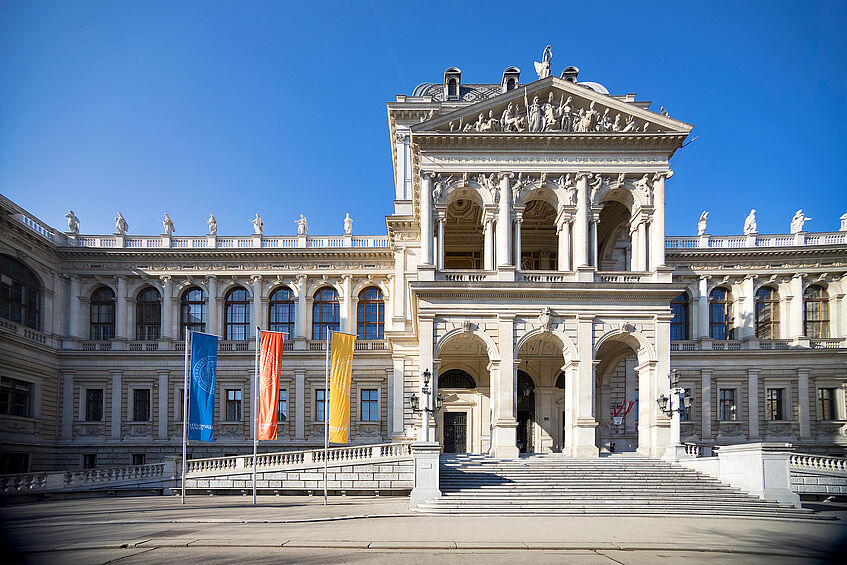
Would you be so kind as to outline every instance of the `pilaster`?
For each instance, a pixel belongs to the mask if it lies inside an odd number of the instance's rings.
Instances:
[[[63,440],[70,440],[72,437],[74,414],[74,371],[62,371],[62,378],[63,385],[62,394],[62,426],[61,431]],[[81,398],[80,402],[84,401]]]
[[[576,194],[577,206],[574,221],[573,246],[574,246],[574,264],[577,268],[589,265],[588,250],[588,242],[589,238],[588,229],[588,215],[589,211],[588,194],[588,179],[591,173],[581,172],[577,174]]]
[[[295,440],[304,440],[305,436],[305,369],[295,369],[295,392],[294,396],[295,420]]]
[[[511,212],[512,200],[511,179],[514,175],[509,172],[501,172],[499,175],[499,200],[496,243],[497,249],[497,255],[496,255],[498,266],[512,266],[511,223]]]
[[[712,393],[711,379],[712,369],[701,369],[701,391],[700,395],[701,429],[701,439],[706,440],[712,437],[711,431],[712,409],[711,403]]]
[[[593,318],[580,315],[577,319],[577,346],[579,361],[576,372],[575,387],[571,387],[573,391],[571,399],[574,403],[572,429],[572,443],[570,447],[570,457],[596,457],[600,454],[595,441],[597,422],[594,417],[595,375],[595,366],[593,356]]]
[[[433,239],[432,194],[432,181],[433,173],[428,171],[421,171],[420,215],[421,247],[422,262],[426,265],[433,265]]]
[[[797,399],[800,434],[801,440],[811,439],[811,428],[809,404],[809,376],[810,370],[807,368],[797,368],[798,388],[798,399]]]
[[[110,426],[110,435],[111,439],[119,440],[121,437],[121,424],[122,402],[122,370],[113,370],[111,373],[111,403]]]
[[[651,248],[650,252],[651,264],[651,271],[657,267],[665,265],[665,181],[673,175],[672,170],[655,174],[653,185],[653,204],[654,208],[652,225],[651,226]]]
[[[759,378],[760,369],[756,368],[751,368],[747,370],[748,378],[748,418],[749,440],[760,439],[759,422]]]
[[[168,393],[169,389],[168,382],[169,374],[167,370],[160,370],[158,373],[158,388],[157,393],[158,407],[157,436],[160,439],[168,439]]]

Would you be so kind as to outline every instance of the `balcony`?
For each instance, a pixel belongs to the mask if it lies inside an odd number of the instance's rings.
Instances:
[[[838,349],[846,347],[845,338],[822,338],[816,339],[800,338],[793,340],[767,340],[751,338],[744,340],[716,340],[708,339],[686,340],[671,340],[671,352],[710,351],[743,351],[801,350],[818,349]]]
[[[679,249],[712,249],[757,248],[810,247],[832,245],[843,245],[847,243],[847,232],[832,232],[810,233],[802,232],[795,234],[781,234],[763,235],[755,234],[747,235],[713,236],[707,235],[699,236],[665,237],[665,248],[670,250]]]

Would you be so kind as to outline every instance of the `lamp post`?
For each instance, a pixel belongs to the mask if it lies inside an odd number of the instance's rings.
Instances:
[[[431,391],[429,387],[429,383],[431,374],[428,368],[422,373],[424,384],[420,392],[425,396],[424,403],[424,407],[420,408],[420,400],[417,395],[413,393],[410,398],[410,402],[413,412],[418,413],[423,411],[424,419],[424,441],[429,443],[430,414],[434,416],[441,410],[443,403],[443,399],[439,394],[435,398],[435,406],[431,408],[430,403]]]
[[[692,403],[692,399],[686,396],[684,388],[680,387],[680,379],[678,369],[673,369],[670,373],[669,377],[670,385],[670,397],[661,394],[657,400],[658,407],[663,413],[671,417],[671,443],[664,457],[677,460],[681,457],[685,456],[685,449],[681,442],[681,415],[685,410],[690,410]]]

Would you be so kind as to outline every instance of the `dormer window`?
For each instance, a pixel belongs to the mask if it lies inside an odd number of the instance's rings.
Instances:
[[[459,100],[461,96],[461,70],[455,67],[450,67],[445,71],[444,78],[444,84],[445,100]]]
[[[501,81],[501,87],[503,93],[517,88],[519,82],[520,70],[516,67],[510,65],[503,73]]]

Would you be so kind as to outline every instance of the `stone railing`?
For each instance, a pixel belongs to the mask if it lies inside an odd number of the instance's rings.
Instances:
[[[801,247],[832,245],[844,245],[847,241],[847,232],[832,232],[812,233],[803,232],[795,234],[783,234],[761,235],[757,234],[745,235],[717,236],[705,235],[701,236],[665,237],[665,249],[721,249],[746,248]]]
[[[817,349],[838,349],[845,346],[845,338],[810,339],[802,337],[792,340],[767,340],[752,338],[741,340],[714,340],[706,338],[691,340],[671,340],[671,352],[697,351],[738,351],[802,349],[806,348]]]
[[[327,449],[326,460],[328,464],[351,463],[363,463],[373,460],[411,455],[410,442],[353,446]],[[271,468],[279,469],[322,464],[324,460],[324,449],[281,452],[259,454],[256,458],[256,468]],[[232,472],[242,472],[253,467],[253,456],[252,454],[217,458],[195,459],[187,461],[187,475],[211,475]]]
[[[618,272],[603,271],[601,272],[596,272],[594,276],[595,282],[610,283],[636,283],[641,282],[643,278],[649,280],[649,274],[636,272],[630,272],[626,271]]]
[[[354,351],[384,351],[388,350],[387,343],[383,340],[358,340],[355,342]]]
[[[538,283],[563,282],[568,281],[573,279],[573,274],[569,273],[554,271],[518,271],[515,278],[519,281]]]
[[[847,459],[821,455],[792,453],[790,457],[790,464],[792,468],[800,470],[808,470],[829,472],[831,471],[847,473]]]
[[[160,235],[146,236],[124,235],[81,235],[75,236],[60,234],[53,229],[54,236],[50,239],[61,246],[96,248],[161,249],[175,249],[188,252],[199,249],[253,249],[257,248],[268,249],[366,249],[389,248],[390,242],[388,236],[267,236],[263,235],[241,236],[176,236]]]
[[[0,476],[0,494],[21,494],[68,490],[88,490],[108,487],[149,485],[154,482],[160,486],[168,486],[163,483],[174,479],[174,460],[159,463],[113,468],[100,468],[72,471],[43,472]]]
[[[15,322],[4,319],[0,319],[0,331],[22,337],[28,341],[42,345],[51,345],[51,339],[50,335]]]
[[[454,282],[480,282],[488,280],[497,280],[497,276],[496,272],[480,270],[448,270],[444,269],[437,272],[436,276],[436,280]]]

